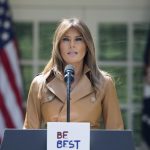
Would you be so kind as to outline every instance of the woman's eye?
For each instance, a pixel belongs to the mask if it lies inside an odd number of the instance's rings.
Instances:
[[[77,36],[76,41],[83,41],[83,38],[82,37],[78,37]]]
[[[69,38],[64,37],[62,40],[65,41],[69,41]]]

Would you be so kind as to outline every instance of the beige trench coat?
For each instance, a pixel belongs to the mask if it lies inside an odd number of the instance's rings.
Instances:
[[[111,78],[109,75],[103,75],[104,81],[102,90],[94,90],[88,77],[87,76],[88,69],[85,69],[84,74],[76,86],[71,92],[70,97],[70,110],[71,108],[70,117],[70,122],[89,122],[92,129],[93,128],[100,128],[100,118],[103,117],[104,124],[106,129],[122,129],[124,128],[121,114],[119,105],[113,80]],[[41,128],[42,123],[53,122],[66,122],[66,113],[67,109],[66,96],[66,85],[63,78],[59,78],[51,75],[53,74],[49,72],[45,75],[42,74],[35,77],[31,84],[28,96],[27,105],[26,115],[24,123],[24,128]]]

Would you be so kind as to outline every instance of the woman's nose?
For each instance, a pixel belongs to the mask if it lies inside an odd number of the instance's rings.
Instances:
[[[70,47],[73,48],[75,47],[75,41],[74,40],[70,40]]]

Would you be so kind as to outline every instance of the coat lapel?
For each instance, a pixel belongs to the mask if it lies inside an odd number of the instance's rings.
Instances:
[[[84,73],[82,77],[76,86],[71,92],[70,95],[71,101],[75,101],[79,100],[83,97],[93,92],[94,90],[94,88],[93,88],[89,79],[86,74],[89,70],[85,65],[85,68]],[[51,81],[47,83],[47,88],[55,95],[64,103],[66,102],[67,95],[66,92],[66,85],[62,77],[61,78],[55,77],[51,80]],[[48,73],[45,75],[46,79],[50,76],[50,73]]]
[[[90,81],[86,75],[85,73],[74,89],[72,90],[71,95],[72,96],[70,96],[72,101],[76,101],[81,99],[83,97],[93,92],[94,90],[92,86]]]
[[[47,88],[55,95],[64,103],[65,103],[66,99],[66,86],[64,82],[62,81],[64,80],[61,80],[56,77],[54,79],[47,84]]]

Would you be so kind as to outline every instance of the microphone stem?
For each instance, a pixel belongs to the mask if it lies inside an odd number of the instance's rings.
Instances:
[[[67,82],[68,82],[67,85],[67,122],[70,122],[70,92],[71,84],[70,77]]]

